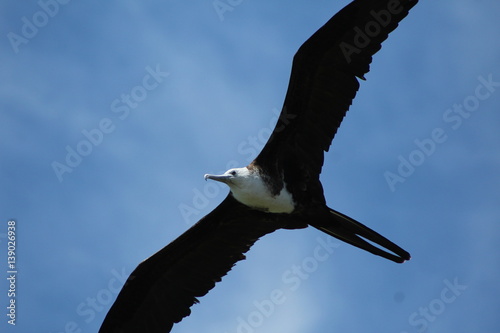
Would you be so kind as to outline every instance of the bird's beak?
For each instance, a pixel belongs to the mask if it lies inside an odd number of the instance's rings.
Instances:
[[[205,174],[204,177],[205,180],[211,179],[217,181],[225,183],[228,183],[231,177],[232,176],[226,175],[219,175]]]

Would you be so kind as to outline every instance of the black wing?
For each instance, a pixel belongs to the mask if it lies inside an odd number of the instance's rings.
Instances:
[[[198,302],[197,298],[205,295],[234,266],[237,261],[245,259],[244,253],[262,236],[281,227],[278,214],[268,214],[253,210],[239,203],[230,195],[213,211],[171,243],[155,254],[141,263],[131,274],[107,315],[100,329],[99,333],[138,332],[169,332],[173,325],[189,315],[191,306]]]
[[[357,0],[346,7],[331,19],[302,46],[294,57],[291,78],[282,113],[270,140],[256,160],[261,165],[273,160],[278,148],[294,153],[293,158],[318,176],[323,162],[323,151],[327,151],[335,133],[359,86],[356,77],[362,78],[368,70],[372,55],[378,51],[381,43],[417,1],[403,0],[375,1]],[[281,225],[280,214],[268,214],[253,210],[239,203],[230,194],[216,209],[174,241],[138,266],[130,276],[101,326],[100,333],[135,332],[169,332],[173,324],[190,314],[190,307],[197,302],[197,298],[206,294],[232,267],[236,262],[245,258],[244,254],[258,238],[281,227],[306,227],[300,226]],[[373,31],[364,45],[356,38],[358,29],[364,30],[369,22],[378,22],[372,12],[380,13],[384,10],[389,11],[381,23],[377,32]]]
[[[281,164],[286,164],[289,171],[292,167],[290,163],[295,164],[298,173],[303,174],[305,169],[314,178],[319,177],[324,159],[324,151],[328,151],[331,142],[359,87],[358,78],[364,79],[364,74],[368,72],[372,57],[381,47],[382,43],[418,1],[414,0],[355,0],[334,16],[302,45],[294,56],[290,80],[282,112],[275,128],[267,144],[254,162],[268,170],[275,168],[283,169]],[[277,160],[276,155],[288,160],[286,161]]]

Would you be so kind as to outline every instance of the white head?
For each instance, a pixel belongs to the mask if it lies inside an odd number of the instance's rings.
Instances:
[[[252,183],[255,183],[257,178],[260,178],[257,172],[251,171],[246,167],[241,168],[234,168],[230,169],[221,175],[217,175],[205,174],[204,176],[205,180],[210,179],[222,182],[228,185],[233,193],[236,192],[245,191],[246,188],[252,187]]]
[[[279,195],[272,195],[257,169],[251,169],[245,167],[241,168],[234,168],[230,169],[221,175],[204,174],[205,180],[210,179],[222,182],[228,185],[234,197],[240,202],[250,207],[266,211],[280,213],[284,212],[288,213],[294,210],[294,204],[291,196],[284,188]]]

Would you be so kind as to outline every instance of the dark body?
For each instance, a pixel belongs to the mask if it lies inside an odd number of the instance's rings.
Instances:
[[[131,275],[107,315],[99,332],[169,332],[174,324],[190,314],[190,307],[211,289],[244,255],[257,239],[278,229],[296,229],[311,226],[360,248],[398,263],[410,259],[409,253],[382,236],[358,222],[328,207],[323,194],[323,189],[319,178],[324,160],[324,152],[328,150],[332,140],[359,87],[359,82],[369,70],[372,58],[388,35],[418,1],[383,1],[355,0],[333,17],[300,47],[294,58],[289,86],[280,118],[272,135],[260,154],[247,168],[261,176],[272,195],[277,195],[284,189],[293,196],[294,210],[290,213],[271,213],[250,207],[236,200],[231,192],[219,206],[174,241],[140,264]],[[366,239],[379,245],[374,247]]]

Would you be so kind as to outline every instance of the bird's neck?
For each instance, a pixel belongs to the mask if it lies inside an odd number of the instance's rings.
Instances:
[[[258,168],[249,168],[249,175],[237,186],[231,186],[231,191],[236,200],[252,208],[272,213],[289,213],[293,212],[295,205],[291,194],[286,190],[286,186],[282,185],[280,192],[275,192],[272,181],[268,176],[264,174],[262,170]]]

